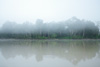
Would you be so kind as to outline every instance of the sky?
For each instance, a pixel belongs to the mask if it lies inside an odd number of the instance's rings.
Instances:
[[[100,0],[0,0],[0,24],[2,24],[2,23],[7,21],[11,21],[19,23],[22,23],[27,21],[32,22],[34,23],[36,20],[37,19],[42,19],[45,21],[43,22],[57,21],[61,21],[66,20],[74,16],[80,19],[83,19],[95,21],[100,21]]]

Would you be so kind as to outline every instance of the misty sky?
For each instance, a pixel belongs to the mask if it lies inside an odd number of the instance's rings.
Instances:
[[[10,21],[14,21],[18,23],[21,23],[27,21],[33,22],[37,19],[43,19],[45,22],[50,21],[48,22],[53,21],[60,21],[68,19],[74,16],[78,17],[77,18],[89,20],[96,21],[100,21],[100,0],[0,0],[0,23],[2,23],[9,20]]]

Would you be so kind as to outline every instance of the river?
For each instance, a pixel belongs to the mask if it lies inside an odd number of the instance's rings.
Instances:
[[[53,40],[55,39],[47,40],[32,40],[16,39],[0,39],[0,67],[100,67],[100,40],[91,40],[87,39],[81,40],[67,40],[65,39],[66,40],[61,39],[60,41],[59,39]]]

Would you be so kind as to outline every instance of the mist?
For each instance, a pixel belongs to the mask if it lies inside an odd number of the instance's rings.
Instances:
[[[75,36],[90,37],[99,35],[99,24],[95,23],[91,21],[83,20],[81,20],[75,17],[73,17],[69,19],[64,21],[56,22],[52,21],[54,22],[49,22],[45,23],[42,19],[37,19],[35,23],[36,24],[34,24],[30,22],[24,22],[23,24],[19,24],[15,22],[12,22],[8,21],[4,23],[0,29],[0,34],[22,34],[30,35],[31,38],[33,34],[33,39],[34,37],[34,36],[38,36],[53,37],[60,37],[64,36],[62,37],[69,36]],[[8,35],[10,36],[12,35]]]

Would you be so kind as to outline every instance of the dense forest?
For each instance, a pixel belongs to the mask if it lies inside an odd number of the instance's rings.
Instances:
[[[54,39],[52,38],[57,39],[86,39],[90,38],[92,39],[96,39],[100,38],[99,26],[99,22],[97,23],[93,23],[95,22],[85,20],[81,20],[75,17],[72,18],[65,21],[55,22],[43,22],[43,20],[39,19],[34,23],[36,24],[29,23],[31,22],[26,22],[22,24],[20,24],[13,22],[8,22],[4,23],[0,29],[0,38],[7,38],[26,39],[24,38],[29,39]]]

